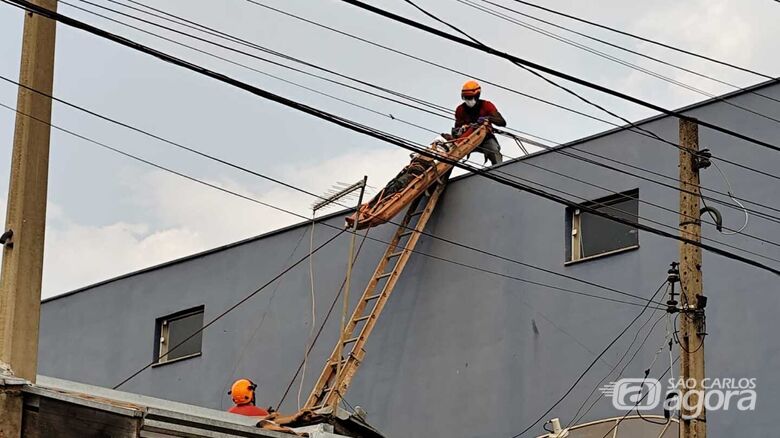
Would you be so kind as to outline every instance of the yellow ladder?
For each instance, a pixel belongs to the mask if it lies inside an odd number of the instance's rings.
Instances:
[[[428,189],[429,195],[423,194],[412,202],[373,274],[345,328],[344,336],[336,342],[344,341],[341,349],[337,343],[303,408],[315,410],[328,406],[335,407],[346,392],[365,354],[364,347],[412,252],[445,187],[447,176]]]

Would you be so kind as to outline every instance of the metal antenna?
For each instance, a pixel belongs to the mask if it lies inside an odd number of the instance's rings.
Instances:
[[[323,196],[323,197],[312,205],[312,209],[314,213],[321,209],[332,206],[339,201],[350,201],[364,194],[365,189],[369,187],[366,183],[366,176],[364,178],[352,184],[341,182],[336,182]]]

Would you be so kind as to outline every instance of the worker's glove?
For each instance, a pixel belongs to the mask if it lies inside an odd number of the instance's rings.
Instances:
[[[482,124],[486,122],[490,122],[490,118],[488,117],[479,117],[477,121],[479,123],[477,124]]]

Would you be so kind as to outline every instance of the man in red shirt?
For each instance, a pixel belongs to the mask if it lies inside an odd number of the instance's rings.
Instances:
[[[239,379],[232,385],[231,389],[228,393],[232,398],[235,405],[228,410],[228,412],[248,416],[260,416],[264,417],[269,415],[269,412],[256,406],[255,393],[257,385],[247,379]]]
[[[487,121],[496,126],[506,126],[506,122],[493,103],[489,101],[480,99],[481,91],[481,87],[476,81],[470,80],[465,83],[462,88],[461,96],[463,103],[456,108],[455,115],[455,125],[453,132],[465,125],[476,123],[483,123]],[[493,134],[489,133],[483,142],[476,150],[484,154],[486,161],[489,160],[492,165],[500,164],[503,160],[500,150],[500,145]]]

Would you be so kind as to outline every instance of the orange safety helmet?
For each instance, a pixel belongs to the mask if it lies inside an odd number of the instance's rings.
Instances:
[[[481,93],[481,86],[477,82],[473,80],[468,80],[470,81],[465,82],[462,88],[461,95],[462,98],[473,98],[478,99]]]
[[[255,398],[255,391],[257,387],[251,380],[245,379],[239,379],[233,383],[231,389],[228,393],[232,398],[233,402],[238,405],[253,402]]]

